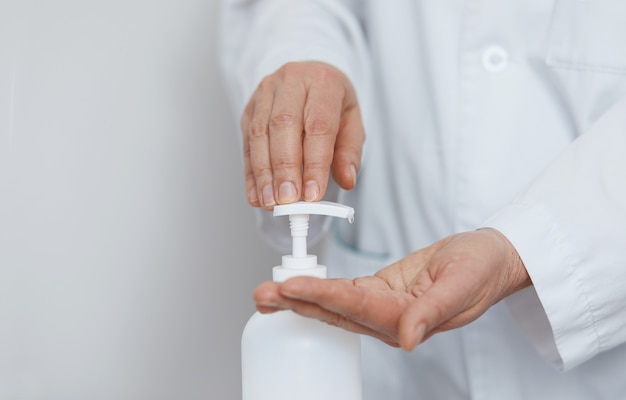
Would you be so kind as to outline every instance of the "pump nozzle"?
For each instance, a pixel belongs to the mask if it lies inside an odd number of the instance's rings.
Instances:
[[[309,270],[314,271],[321,268],[317,264],[317,257],[308,255],[307,252],[307,240],[309,220],[309,215],[313,214],[318,215],[324,215],[345,218],[351,223],[354,221],[354,209],[348,206],[336,203],[324,201],[318,202],[304,202],[299,202],[275,206],[273,216],[280,216],[289,215],[292,240],[292,256],[283,256],[282,261],[282,266],[274,268],[274,274],[275,280],[283,280],[284,277],[295,276],[291,273],[287,274],[285,270]],[[322,271],[325,277],[325,266]],[[318,276],[317,272],[310,275]]]
[[[274,207],[273,215],[278,216],[298,214],[303,214],[312,215],[310,214],[332,216],[342,218],[346,218],[351,224],[354,220],[354,208],[341,204],[327,201],[313,202],[307,202],[301,201],[295,203],[280,205]]]

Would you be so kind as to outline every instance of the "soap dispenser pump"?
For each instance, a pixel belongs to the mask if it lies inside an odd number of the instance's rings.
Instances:
[[[268,314],[255,313],[247,323],[242,336],[242,388],[243,400],[362,400],[360,361],[360,339],[358,335],[313,319],[303,317],[291,311],[287,310]],[[346,218],[352,223],[355,211],[350,207],[332,202],[298,202],[274,207],[274,216],[289,216],[292,239],[292,254],[283,256],[281,265],[273,268],[273,280],[280,282],[296,276],[312,276],[325,279],[327,275],[325,266],[317,264],[317,256],[307,254],[308,215],[315,214]]]

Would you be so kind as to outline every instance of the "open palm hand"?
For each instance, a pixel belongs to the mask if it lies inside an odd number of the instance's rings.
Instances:
[[[266,313],[288,309],[307,317],[316,318],[327,323],[358,333],[372,336],[394,346],[410,350],[433,334],[462,326],[476,319],[490,307],[507,296],[531,284],[529,277],[515,249],[501,233],[491,228],[449,236],[378,271],[375,275],[353,279],[322,279],[307,277],[297,277],[284,282],[265,282],[255,290],[254,296],[259,312]]]

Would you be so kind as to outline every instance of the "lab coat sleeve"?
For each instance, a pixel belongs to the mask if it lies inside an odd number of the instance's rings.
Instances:
[[[326,62],[336,67],[346,74],[352,83],[359,98],[362,114],[367,114],[367,107],[362,101],[372,97],[368,94],[370,81],[369,58],[363,28],[358,12],[358,2],[350,0],[223,0],[220,21],[220,65],[231,104],[237,118],[241,116],[247,102],[262,79],[275,71],[287,62],[311,60]],[[286,218],[272,218],[271,213],[258,209],[257,220],[262,232],[276,247],[285,248],[290,242]],[[327,224],[323,218],[311,218],[309,236],[313,242]],[[330,182],[325,200],[337,201],[340,192],[334,183]]]
[[[509,239],[518,251],[534,285],[511,296],[506,300],[513,315],[526,335],[546,360],[563,370],[572,368],[599,354],[626,342],[626,99],[611,108],[586,132],[575,141],[511,204],[489,219],[484,225],[498,229]]]

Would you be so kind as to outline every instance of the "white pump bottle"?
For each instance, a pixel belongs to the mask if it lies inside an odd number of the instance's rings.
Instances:
[[[280,311],[272,314],[255,313],[249,320],[244,330],[242,338],[242,400],[362,400],[360,364],[360,336],[313,319],[302,317],[291,311]],[[291,255],[282,256],[282,265],[273,268],[273,281],[283,281],[296,276],[310,276],[326,278],[326,266],[318,265],[316,256],[307,254],[308,221],[310,213],[346,218],[352,223],[354,211],[351,207],[331,202],[299,202],[274,207],[274,216],[289,215],[293,247]]]

